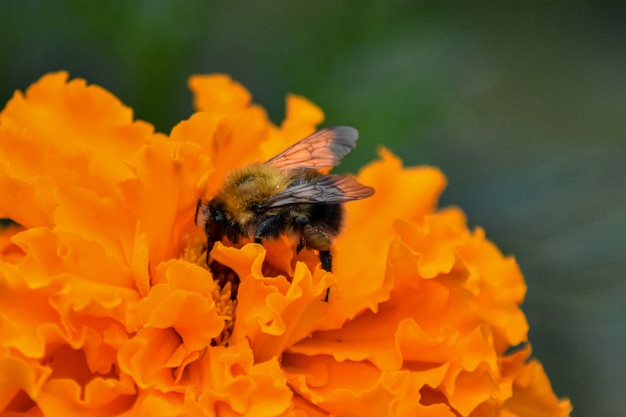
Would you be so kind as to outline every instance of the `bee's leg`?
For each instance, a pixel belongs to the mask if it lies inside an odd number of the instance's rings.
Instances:
[[[325,250],[327,251],[319,251],[319,255],[321,263],[323,269],[329,272],[332,272],[332,256],[330,250]],[[328,302],[330,290],[331,289],[327,287],[325,296],[323,300],[324,302]]]
[[[209,255],[216,239],[213,235],[214,235],[215,229],[219,227],[218,225],[212,225],[212,222],[209,221],[208,206],[203,205],[202,199],[198,199],[194,217],[194,223],[196,226],[204,224],[205,233],[207,238],[207,244],[206,259],[207,267],[209,264]],[[203,221],[198,221],[200,217]]]
[[[210,250],[208,246],[214,246],[209,243],[208,245],[207,243],[207,248],[205,261],[207,265],[208,266],[209,266],[210,258],[210,254],[212,247]]]
[[[306,241],[302,238],[301,238],[298,243],[296,247],[296,253],[299,254],[306,245]]]
[[[331,253],[328,249],[327,251],[319,251],[319,255],[321,263],[322,269],[326,270],[324,271],[332,272],[332,257]]]
[[[222,210],[216,208],[210,209],[208,205],[202,207],[199,203],[198,207],[202,210],[202,215],[206,216],[204,223],[205,232],[207,239],[207,245],[206,260],[207,266],[210,266],[210,254],[216,242],[221,240],[225,233],[230,235],[227,220]]]
[[[330,252],[331,251],[320,251],[319,256],[320,254],[320,259],[322,264],[322,268],[327,271],[331,273],[332,267],[332,256]],[[323,300],[324,302],[328,302],[330,290],[330,287],[326,288],[326,292],[325,296]]]
[[[197,227],[198,223],[198,215],[202,206],[202,198],[198,199],[198,200],[195,212],[194,219],[194,223]]]
[[[329,236],[320,230],[308,224],[303,229],[302,234],[308,248],[309,247],[318,250],[322,269],[329,272],[332,272],[332,256],[330,250],[331,242]],[[327,288],[325,297],[323,301],[328,302],[330,288]]]
[[[211,232],[208,221],[205,227],[205,231],[207,239],[206,261],[207,266],[209,266],[210,259],[210,253],[214,245],[216,240],[212,233]]]

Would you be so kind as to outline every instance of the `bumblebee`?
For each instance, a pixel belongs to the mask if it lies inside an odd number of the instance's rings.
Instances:
[[[362,184],[352,177],[344,175],[328,175],[321,172],[338,165],[343,157],[355,147],[358,136],[357,130],[347,125],[323,129],[303,139],[267,161],[233,170],[227,176],[217,195],[205,205],[199,199],[195,218],[196,224],[204,224],[207,240],[207,263],[214,244],[225,236],[234,244],[243,236],[257,243],[287,235],[295,242],[297,253],[304,248],[318,250],[322,269],[332,272],[331,242],[340,232],[345,215],[343,203],[368,197],[374,194],[374,188]]]

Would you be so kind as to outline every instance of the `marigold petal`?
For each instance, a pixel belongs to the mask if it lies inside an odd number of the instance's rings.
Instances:
[[[395,370],[405,366],[412,367],[422,363],[425,369],[439,366],[453,360],[462,360],[462,367],[469,370],[475,369],[480,362],[488,362],[492,368],[496,367],[496,358],[489,342],[489,335],[485,335],[478,322],[467,335],[459,332],[466,329],[462,326],[456,329],[436,326],[451,326],[454,322],[444,318],[441,322],[431,323],[430,317],[438,314],[443,316],[453,314],[445,311],[451,308],[450,294],[438,285],[425,284],[419,291],[424,298],[417,298],[415,293],[408,294],[407,298],[421,304],[424,311],[419,313],[406,306],[404,298],[400,298],[393,302],[381,304],[377,313],[366,312],[343,325],[340,329],[314,333],[312,338],[305,339],[291,347],[289,351],[311,355],[316,354],[331,354],[337,361],[351,360],[358,361],[367,360],[384,370]],[[403,290],[403,295],[410,290]]]
[[[293,94],[289,94],[286,100],[286,112],[285,119],[281,125],[281,130],[285,136],[296,138],[303,138],[312,132],[324,119],[324,113],[319,107],[304,97]]]
[[[51,369],[15,356],[0,358],[0,410],[13,411],[25,411],[34,404],[31,399],[37,398],[51,373]],[[21,397],[18,395],[21,390],[27,395]]]
[[[333,319],[328,313],[329,305],[322,301],[331,279],[330,274],[318,268],[313,274],[303,262],[297,262],[290,283],[284,275],[265,277],[262,270],[266,253],[265,249],[259,245],[253,244],[246,245],[241,249],[229,248],[218,243],[212,253],[215,260],[233,269],[241,277],[238,292],[237,318],[233,334],[233,339],[246,335],[250,340],[257,359],[262,362],[272,357],[277,356],[289,346],[308,335],[315,329],[327,327]]]
[[[433,274],[422,274],[419,264],[424,258],[399,240],[391,246],[389,271],[395,286],[388,301],[379,304],[376,312],[366,311],[344,324],[340,329],[314,333],[311,338],[305,339],[290,348],[290,354],[305,354],[314,357],[325,354],[342,364],[347,361],[369,361],[379,369],[388,371],[408,369],[416,382],[421,381],[420,387],[440,387],[440,395],[449,399],[450,405],[466,415],[478,407],[493,409],[492,398],[498,394],[498,363],[491,332],[479,315],[471,294],[464,289],[467,273],[463,274],[456,270],[466,268],[457,262],[455,248],[459,247],[469,235],[459,235],[445,226],[445,221],[433,215],[425,219],[433,244],[427,244],[415,239],[415,235],[425,237],[422,232],[407,233],[410,241],[433,252],[426,257],[438,258],[440,253],[447,257],[446,266],[437,270],[435,280]],[[291,373],[296,376],[296,366],[302,366],[295,356],[290,359]],[[436,248],[440,244],[443,251]]]
[[[319,268],[313,276],[303,263],[299,262],[296,267],[292,282],[285,294],[277,293],[269,294],[263,304],[264,309],[249,308],[247,312],[245,307],[258,302],[256,298],[250,297],[253,293],[247,290],[244,280],[241,286],[239,311],[243,312],[246,322],[246,332],[251,338],[251,345],[258,360],[262,361],[281,354],[284,350],[298,341],[307,337],[314,330],[321,327],[326,327],[330,318],[328,312],[329,308],[328,304],[322,301],[328,287],[327,280],[328,273]],[[258,311],[255,315],[254,310]]]
[[[167,141],[155,141],[149,146],[143,147],[128,163],[135,170],[137,177],[124,181],[120,185],[127,203],[127,208],[140,223],[146,235],[150,249],[150,265],[156,265],[163,260],[172,258],[182,251],[183,242],[181,238],[184,230],[192,227],[194,211],[198,196],[201,192],[202,177],[206,176],[205,172],[208,167],[207,161],[198,155],[199,146],[188,143],[178,143]]]
[[[68,187],[57,193],[58,208],[55,213],[54,220],[56,228],[82,237],[87,240],[96,241],[106,248],[107,252],[121,260],[130,256],[123,251],[120,241],[125,238],[125,235],[134,230],[133,220],[120,213],[121,207],[115,199],[99,197],[93,190],[85,188],[74,188]],[[106,222],[100,221],[107,218]]]
[[[215,129],[209,130],[203,148],[209,150],[214,169],[208,183],[207,195],[211,196],[215,195],[220,185],[228,173],[234,168],[247,165],[264,159],[261,148],[263,142],[267,141],[271,132],[274,128],[270,122],[264,109],[257,105],[251,104],[251,95],[247,90],[227,76],[222,74],[216,74],[205,76],[194,76],[189,78],[189,86],[194,94],[195,107],[201,111],[206,112],[209,116],[201,116],[205,123],[209,120],[218,122]]]
[[[28,227],[51,226],[53,217],[58,204],[56,198],[57,188],[55,183],[48,177],[38,176],[26,180],[14,177],[10,170],[9,163],[1,162],[0,167],[0,212],[2,217],[11,219],[21,225]],[[6,135],[2,133],[2,129],[0,125],[0,143],[7,140]]]
[[[263,277],[262,271],[263,263],[265,258],[266,252],[265,248],[261,245],[255,244],[249,244],[245,245],[240,249],[223,245],[221,242],[216,242],[213,250],[210,256],[216,261],[223,265],[227,266],[232,269],[239,276],[240,280],[247,275],[252,274],[259,277]]]
[[[178,335],[186,351],[202,350],[211,343],[212,338],[217,337],[224,327],[224,320],[218,316],[211,294],[214,288],[214,284],[208,271],[195,265],[177,260],[171,260],[158,266],[156,270],[155,283],[148,296],[138,303],[138,316],[144,327],[152,327],[162,329],[173,328]]]
[[[293,399],[293,409],[284,417],[328,417],[329,413],[313,404],[313,403],[302,397],[296,394]]]
[[[2,267],[1,274],[2,278],[0,296],[0,303],[2,307],[0,311],[0,321],[2,325],[0,329],[0,345],[4,348],[14,348],[27,357],[34,358],[40,358],[44,355],[46,343],[62,342],[62,338],[57,314],[48,303],[48,294],[44,292],[33,292],[23,286],[13,286],[5,281],[8,276],[13,281],[13,277],[23,280],[23,276]],[[26,333],[24,329],[30,329]]]
[[[119,181],[133,175],[123,158],[142,145],[153,139],[153,127],[144,122],[132,122],[132,111],[110,93],[98,86],[87,86],[85,80],[77,79],[68,82],[68,73],[62,72],[46,75],[27,89],[25,96],[17,91],[0,115],[0,123],[4,128],[26,131],[18,140],[0,141],[0,159],[10,161],[12,173],[23,180],[39,175],[53,178],[60,187],[75,185],[96,190],[103,194],[115,195],[115,186]]]
[[[213,196],[230,170],[235,167],[253,163],[261,158],[261,143],[266,140],[269,127],[269,122],[264,113],[255,107],[244,108],[234,116],[205,112],[195,113],[191,118],[180,123],[173,128],[170,136],[172,140],[179,142],[190,142],[199,146],[197,153],[203,162],[202,175],[198,180],[198,185],[206,186],[209,196]]]
[[[189,87],[194,95],[194,106],[197,111],[204,111],[209,113],[222,114],[231,114],[239,112],[249,106],[252,98],[251,94],[240,84],[232,80],[232,78],[224,74],[214,74],[210,75],[196,75],[189,77],[188,83]]]
[[[11,290],[10,296],[0,312],[5,324],[1,329],[3,345],[15,347],[30,357],[41,357],[46,343],[64,341],[76,348],[83,347],[93,368],[106,372],[114,361],[114,350],[119,338],[108,341],[100,332],[115,332],[115,328],[123,328],[128,306],[135,304],[138,298],[133,286],[133,282],[124,266],[107,255],[98,243],[85,241],[77,236],[61,232],[55,233],[45,229],[31,229],[14,236],[14,242],[26,253],[17,265],[0,264],[4,272],[5,283]],[[31,328],[33,332],[23,332],[23,328]],[[26,313],[23,306],[29,306]]]
[[[23,227],[17,224],[10,224],[5,226],[0,226],[0,260],[6,261],[10,263],[15,263],[25,254],[12,240],[13,236],[25,230]]]
[[[383,309],[376,313],[366,312],[354,319],[346,323],[339,329],[316,333],[310,338],[305,339],[290,348],[289,352],[308,354],[306,355],[323,354],[332,355],[335,360],[342,362],[346,360],[359,361],[368,360],[382,370],[398,370],[402,364],[401,350],[395,345],[393,336],[398,324],[398,312],[391,309]]]
[[[444,328],[439,334],[431,334],[421,329],[414,319],[403,319],[399,323],[395,336],[397,346],[399,349],[403,360],[402,367],[417,372],[416,378],[424,378],[424,385],[435,387],[441,383],[449,365],[450,359],[454,357],[456,353],[454,342],[455,338],[452,330]]]
[[[84,390],[74,381],[69,379],[55,379],[48,382],[37,399],[37,404],[44,415],[69,415],[102,417],[121,414],[131,409],[135,400],[134,387],[129,387],[114,380],[97,378],[87,384]]]
[[[154,389],[145,389],[140,391],[135,402],[134,406],[130,415],[136,417],[152,417],[156,415],[166,417],[198,416],[215,415],[215,414],[207,413],[194,401],[187,400],[191,395],[186,392],[184,396],[177,393],[164,392]]]
[[[121,370],[132,376],[137,385],[141,388],[154,387],[164,391],[176,390],[172,370],[182,364],[184,359],[184,353],[180,337],[172,328],[164,329],[159,329],[147,327],[141,330],[131,339],[119,348],[118,363]]]
[[[526,286],[521,272],[515,260],[510,257],[504,257],[498,249],[485,238],[484,230],[478,228],[466,243],[458,249],[459,256],[469,267],[469,277],[466,287],[476,294],[476,302],[480,314],[490,325],[494,333],[496,347],[501,354],[510,346],[514,346],[527,340],[528,324],[522,311],[519,307],[523,300],[526,292]]]
[[[294,391],[331,415],[367,416],[372,415],[399,416],[421,415],[454,417],[447,407],[440,405],[423,405],[419,403],[420,387],[412,378],[408,371],[391,371],[383,372],[366,362],[336,362],[328,356],[309,357],[300,355],[286,354],[283,359],[283,366],[289,378],[289,383]],[[298,373],[292,373],[294,363]]]
[[[555,395],[543,368],[536,360],[531,360],[518,375],[515,380],[513,387],[513,396],[503,404],[503,411],[512,416],[535,416],[540,417],[557,416],[562,417],[569,416],[572,409],[570,401],[566,399],[560,400]]]
[[[424,216],[433,212],[437,204],[438,199],[446,184],[446,178],[437,168],[424,166],[413,168],[403,168],[400,159],[384,148],[379,149],[380,159],[364,167],[360,172],[358,176],[359,181],[372,187],[377,191],[372,197],[346,206],[349,213],[346,231],[338,240],[338,242],[344,239],[352,233],[356,233],[362,238],[359,227],[351,232],[348,229],[351,224],[361,225],[368,224],[368,240],[374,241],[382,237],[394,236],[393,221],[397,219],[420,221]],[[372,213],[376,213],[376,217],[384,220],[371,222]],[[388,204],[391,200],[395,204]]]
[[[198,186],[205,186],[211,173],[215,170],[214,166],[219,158],[218,151],[219,151],[214,138],[217,133],[223,118],[217,115],[204,112],[199,112],[194,114],[188,119],[180,122],[173,128],[170,134],[170,140],[177,142],[189,142],[199,146],[198,153],[206,171],[198,180]]]
[[[97,86],[87,86],[84,80],[67,81],[67,73],[58,73],[45,76],[27,90],[26,94],[16,93],[1,114],[0,143],[0,156],[10,164],[3,169],[6,174],[0,182],[0,187],[17,187],[24,189],[29,183],[34,185],[32,192],[21,192],[17,197],[25,199],[18,204],[0,198],[0,205],[7,204],[13,208],[0,207],[0,211],[7,213],[15,220],[27,227],[56,225],[59,230],[71,231],[106,245],[121,258],[126,257],[119,246],[120,237],[134,229],[133,219],[128,219],[117,183],[134,175],[125,160],[141,146],[160,136],[154,134],[152,126],[132,119],[132,111],[120,103],[114,96]],[[16,212],[15,208],[28,205],[28,209]]]
[[[286,412],[291,405],[292,391],[287,387],[285,376],[278,364],[278,360],[274,358],[262,363],[255,363],[253,354],[245,340],[241,340],[227,348],[222,346],[208,348],[205,356],[193,363],[187,369],[183,380],[199,389],[192,398],[185,397],[185,402],[194,402],[205,411],[203,415],[279,416]]]
[[[47,366],[43,367],[33,361],[19,360],[15,358],[0,358],[0,396],[0,406],[8,415],[12,412],[24,412],[28,411],[29,415],[68,415],[106,415],[110,413],[117,414],[131,407],[134,400],[135,386],[128,378],[112,378],[95,376],[88,368],[82,351],[71,349],[67,345],[56,348],[45,361]],[[10,404],[2,404],[5,400],[13,397]],[[17,375],[16,370],[22,371]],[[11,376],[11,380],[4,379]]]
[[[498,367],[497,360],[497,355],[493,345],[493,340],[489,328],[485,324],[474,328],[472,331],[460,338],[456,344],[457,351],[463,359],[464,370],[469,371],[473,371],[483,364],[487,366],[490,372],[497,372]]]
[[[471,371],[460,371],[454,378],[454,382],[443,389],[447,392],[447,396],[452,407],[459,412],[460,415],[468,415],[482,403],[487,402],[497,394],[497,384],[491,371],[486,364],[481,364],[479,367]]]
[[[430,215],[424,217],[423,221],[418,224],[404,220],[396,220],[395,225],[398,235],[412,250],[418,254],[418,270],[421,277],[428,278],[433,278],[440,274],[445,274],[451,271],[456,262],[456,248],[462,244],[464,236],[457,230],[450,226],[446,219],[436,215]]]
[[[386,279],[387,251],[396,234],[394,230],[394,220],[399,219],[419,221],[434,209],[437,199],[445,184],[445,177],[435,168],[426,167],[410,169],[402,169],[400,160],[384,149],[380,151],[381,160],[373,163],[364,168],[358,176],[359,181],[375,188],[376,192],[371,198],[346,204],[347,214],[345,231],[337,238],[335,245],[334,272],[337,277],[335,290],[342,296],[342,314],[349,318],[365,308],[375,309],[377,304],[387,298],[393,283]],[[380,220],[372,222],[372,212]],[[367,228],[367,233],[363,233],[363,227]]]

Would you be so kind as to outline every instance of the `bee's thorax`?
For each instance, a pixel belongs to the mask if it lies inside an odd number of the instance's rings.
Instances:
[[[289,179],[284,172],[268,165],[258,163],[253,165],[232,171],[227,177],[216,198],[220,201],[224,208],[224,211],[230,222],[239,224],[243,226],[254,222],[256,216],[258,216],[258,207],[265,201],[272,196],[284,190],[289,183]]]

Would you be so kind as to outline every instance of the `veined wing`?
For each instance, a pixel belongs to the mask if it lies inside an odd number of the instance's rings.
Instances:
[[[324,175],[313,181],[295,184],[288,187],[281,192],[273,196],[261,204],[261,207],[265,209],[293,204],[327,204],[342,203],[365,198],[374,194],[375,190],[371,187],[362,184],[352,177],[344,175]]]
[[[340,163],[341,159],[355,147],[358,136],[358,131],[352,127],[346,126],[339,126],[322,129],[316,132],[298,142],[279,154],[267,161],[266,164],[282,169],[291,169],[304,168],[317,170],[336,166]]]

